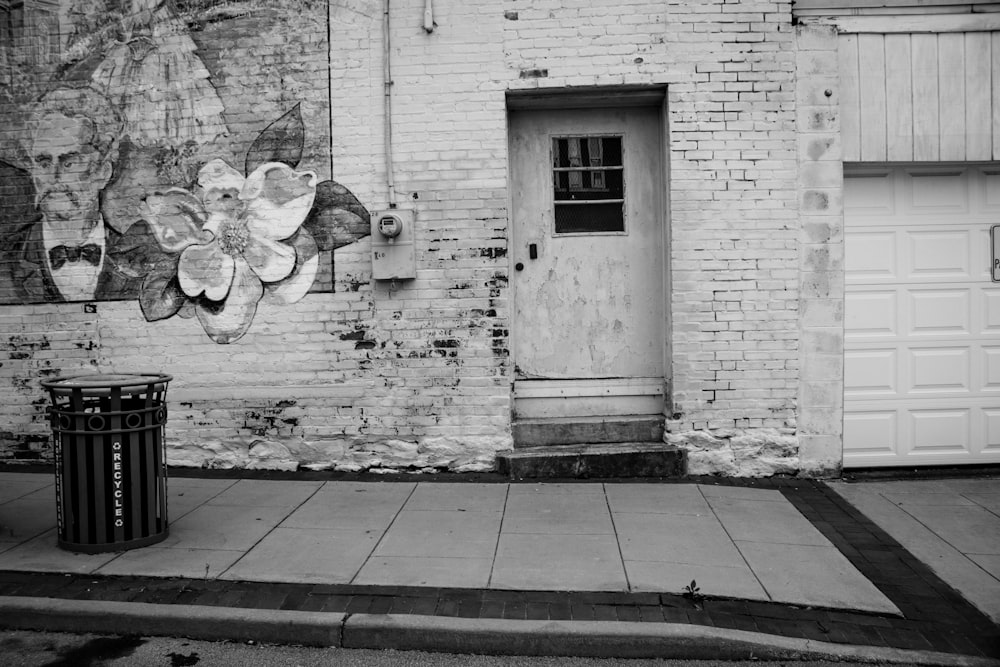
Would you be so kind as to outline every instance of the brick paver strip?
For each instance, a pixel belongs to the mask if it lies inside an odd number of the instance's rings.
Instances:
[[[755,479],[690,478],[683,480],[647,480],[643,483],[692,483],[776,489],[901,610],[903,617],[775,603],[709,597],[693,599],[680,595],[648,593],[516,591],[379,586],[266,583],[195,579],[51,574],[0,571],[0,595],[226,606],[271,609],[380,614],[410,614],[503,619],[640,621],[656,623],[683,623],[753,631],[828,642],[947,652],[1000,659],[1000,628],[860,512],[820,481],[783,478]],[[496,476],[477,475],[473,478],[440,480],[510,483]],[[637,480],[602,480],[610,484]]]

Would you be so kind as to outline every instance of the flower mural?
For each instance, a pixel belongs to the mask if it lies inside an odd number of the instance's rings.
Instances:
[[[261,301],[287,305],[303,298],[314,285],[320,265],[320,253],[350,244],[370,233],[370,215],[350,191],[334,181],[319,181],[314,171],[296,169],[303,135],[298,106],[264,130],[248,151],[245,175],[222,159],[213,159],[201,166],[195,182],[188,187],[173,187],[147,194],[138,207],[137,218],[107,254],[119,272],[141,281],[137,296],[146,321],[156,321],[175,316],[196,317],[210,339],[223,345],[238,340],[249,330]]]
[[[217,342],[229,342],[242,336],[250,326],[266,284],[278,299],[290,304],[304,296],[315,277],[318,265],[317,247],[309,231],[301,228],[315,200],[317,176],[311,171],[298,172],[281,162],[267,163],[256,168],[247,178],[221,160],[212,160],[201,169],[195,193],[179,188],[145,198],[141,212],[162,250],[169,253],[180,253],[177,264],[177,283],[184,295],[195,300],[195,313],[208,335]]]

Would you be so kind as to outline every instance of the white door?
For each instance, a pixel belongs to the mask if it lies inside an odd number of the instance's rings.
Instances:
[[[663,204],[665,187],[662,165],[661,116],[658,108],[647,108],[509,112],[512,188],[512,244],[514,303],[512,331],[515,372],[515,410],[518,417],[564,417],[619,414],[662,414],[664,367]]]
[[[1000,462],[1000,284],[990,282],[989,226],[1000,223],[1000,168],[966,165],[855,168],[845,173],[845,237],[846,251],[844,467],[946,465]]]

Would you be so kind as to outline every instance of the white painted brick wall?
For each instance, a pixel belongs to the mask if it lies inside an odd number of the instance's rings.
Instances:
[[[262,305],[247,336],[231,346],[216,346],[191,319],[146,323],[134,303],[98,303],[94,314],[82,315],[83,306],[3,307],[6,336],[58,331],[69,347],[68,331],[78,331],[85,346],[59,358],[62,371],[98,367],[109,371],[152,367],[172,374],[170,437],[173,461],[190,465],[360,468],[426,466],[473,469],[490,467],[495,450],[510,446],[510,401],[507,152],[505,90],[627,84],[667,84],[669,125],[670,337],[672,405],[667,406],[669,439],[690,448],[695,471],[756,474],[797,468],[803,346],[797,322],[832,303],[801,296],[800,267],[811,237],[799,225],[805,186],[834,178],[826,164],[798,171],[803,145],[796,131],[796,44],[788,2],[532,0],[438,0],[434,5],[437,27],[429,35],[422,30],[422,0],[392,2],[393,130],[396,191],[400,207],[415,209],[417,278],[395,286],[371,284],[368,240],[336,251],[335,294],[312,294],[290,308]],[[380,2],[332,1],[329,16],[331,177],[349,188],[372,212],[389,204],[385,180]],[[39,349],[29,359],[4,362],[0,395],[6,406],[0,432],[45,432],[37,417]],[[26,422],[19,404],[35,418]]]

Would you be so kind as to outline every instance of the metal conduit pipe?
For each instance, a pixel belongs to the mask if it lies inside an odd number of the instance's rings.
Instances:
[[[394,178],[392,144],[392,122],[391,89],[393,83],[391,75],[390,9],[390,0],[384,0],[383,40],[384,86],[384,135],[387,186],[388,194],[388,208],[397,208]]]

